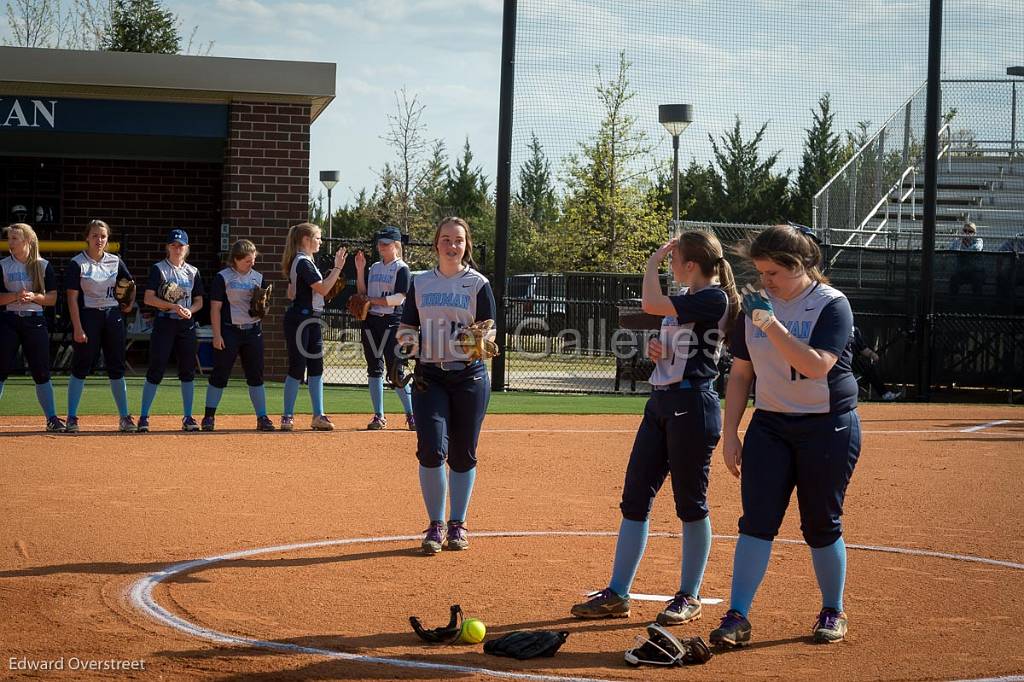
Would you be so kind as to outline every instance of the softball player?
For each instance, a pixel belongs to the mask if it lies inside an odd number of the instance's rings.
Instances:
[[[365,256],[360,250],[355,256],[357,292],[369,296],[371,306],[363,327],[361,338],[367,366],[369,389],[374,415],[367,427],[370,431],[385,429],[387,424],[383,408],[385,365],[391,377],[394,365],[400,361],[396,354],[396,333],[402,314],[404,301],[411,282],[411,271],[402,259],[401,233],[397,227],[384,227],[375,237],[381,260],[370,267],[369,272],[365,272]],[[409,386],[395,387],[395,391],[404,409],[408,430],[415,430],[415,426]]]
[[[421,490],[430,522],[421,545],[425,554],[436,554],[444,547],[450,550],[463,550],[469,548],[465,522],[476,475],[476,447],[490,395],[490,384],[486,365],[480,360],[469,362],[462,350],[453,343],[457,330],[474,322],[493,319],[495,307],[493,292],[487,279],[473,268],[471,232],[468,225],[462,218],[450,217],[439,222],[433,242],[439,265],[432,271],[418,275],[410,288],[398,334],[400,345],[418,352],[419,387],[413,392],[412,400],[417,429],[417,453]],[[445,530],[445,504],[450,486],[450,517]],[[446,474],[445,461],[450,468],[450,475]]]
[[[323,344],[320,320],[324,307],[324,295],[329,292],[340,275],[346,256],[346,248],[341,248],[335,255],[334,266],[324,278],[313,261],[313,255],[319,251],[322,242],[320,227],[310,223],[301,223],[290,228],[282,261],[282,272],[289,280],[290,287],[294,287],[294,297],[284,316],[284,328],[289,360],[289,367],[284,389],[284,406],[280,430],[291,432],[294,428],[294,408],[303,376],[307,379],[313,414],[311,425],[312,430],[329,431],[335,427],[323,411]]]
[[[171,356],[175,355],[183,406],[182,431],[197,432],[200,427],[193,417],[194,381],[198,346],[197,325],[193,315],[203,307],[204,289],[198,268],[186,262],[189,249],[189,237],[183,229],[171,229],[167,239],[167,258],[151,266],[144,296],[144,304],[157,309],[150,342],[149,365],[142,394],[138,432],[149,432],[149,412]],[[170,302],[157,295],[164,283],[175,283],[184,295],[177,302]]]
[[[71,258],[65,274],[68,306],[74,335],[71,375],[68,385],[68,415],[66,431],[73,434],[79,431],[77,412],[86,379],[101,349],[113,396],[120,416],[119,430],[123,432],[135,432],[137,428],[128,410],[126,383],[124,379],[126,330],[123,314],[132,310],[134,300],[120,306],[114,295],[117,283],[122,278],[133,279],[123,261],[116,255],[105,252],[110,235],[110,227],[102,219],[88,222],[85,232],[86,250]]]
[[[678,625],[702,618],[699,592],[711,547],[712,532],[707,504],[707,487],[712,453],[721,436],[720,400],[713,386],[725,333],[740,311],[731,268],[716,237],[705,231],[691,231],[667,243],[650,257],[643,282],[642,305],[644,312],[664,316],[658,340],[651,340],[651,356],[657,361],[650,380],[652,389],[626,470],[621,505],[622,517],[610,585],[588,601],[572,606],[571,614],[580,618],[628,617],[630,613],[629,592],[647,542],[650,512],[656,495],[670,472],[677,516],[682,521],[681,587],[657,618],[660,625]],[[687,287],[676,297],[662,294],[658,273],[660,264],[670,253],[674,279]]]
[[[242,239],[232,245],[229,256],[231,265],[218,272],[213,279],[210,296],[211,300],[210,312],[213,335],[213,366],[207,390],[202,431],[215,430],[215,414],[236,358],[240,355],[250,398],[257,416],[257,430],[267,432],[275,431],[275,427],[268,415],[263,375],[264,367],[264,345],[261,319],[250,315],[251,300],[255,290],[264,286],[263,275],[253,268],[258,254],[254,242]]]
[[[734,359],[726,394],[723,458],[730,472],[741,479],[742,514],[734,561],[730,609],[710,637],[712,643],[740,646],[750,643],[751,626],[747,616],[757,589],[767,569],[773,540],[779,529],[794,487],[797,491],[803,537],[811,549],[812,562],[822,596],[822,607],[811,633],[816,642],[842,641],[849,625],[842,606],[847,559],[841,523],[845,493],[860,452],[861,436],[856,404],[858,387],[851,371],[851,354],[848,344],[853,328],[853,315],[845,295],[828,285],[818,269],[822,254],[809,228],[784,225],[768,228],[740,249],[758,269],[765,291],[748,290],[741,303],[746,316],[738,321],[729,340]],[[755,410],[741,446],[738,429],[755,378]]]
[[[50,379],[50,364],[49,359],[50,337],[42,306],[54,306],[57,298],[56,278],[52,267],[48,261],[39,257],[39,245],[37,235],[29,224],[15,223],[5,229],[10,255],[0,261],[0,333],[0,398],[20,345],[35,383],[37,398],[46,418],[46,430],[50,432],[64,432],[67,425],[57,416],[52,383]]]

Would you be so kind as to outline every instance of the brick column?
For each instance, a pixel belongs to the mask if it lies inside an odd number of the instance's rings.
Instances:
[[[243,238],[253,240],[259,252],[257,269],[276,285],[271,312],[264,321],[265,357],[265,372],[268,379],[282,381],[287,370],[287,355],[283,336],[282,321],[287,283],[280,271],[280,263],[289,226],[308,220],[309,141],[310,104],[279,104],[259,102],[236,102],[230,105],[229,132],[223,172],[223,221],[229,224],[231,241]]]

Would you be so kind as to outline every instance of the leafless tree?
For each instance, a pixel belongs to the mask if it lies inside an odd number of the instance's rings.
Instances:
[[[389,168],[397,185],[394,189],[395,217],[399,222],[403,232],[408,232],[411,227],[414,197],[423,178],[423,161],[430,142],[425,136],[426,125],[421,120],[425,105],[421,105],[416,94],[410,99],[404,87],[395,93],[396,113],[388,115],[388,132],[381,138],[395,150],[397,158],[395,164]]]

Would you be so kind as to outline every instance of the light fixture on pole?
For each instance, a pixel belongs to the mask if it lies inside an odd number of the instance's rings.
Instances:
[[[1005,74],[1012,76],[1024,76],[1024,66],[1016,66],[1012,67],[1008,67]]]
[[[672,137],[673,143],[673,207],[672,230],[673,234],[678,228],[679,224],[679,181],[678,160],[679,136],[689,125],[693,119],[693,107],[689,104],[664,104],[659,106],[659,121]]]
[[[327,170],[325,171],[320,171],[319,178],[321,182],[327,190],[328,194],[328,227],[327,234],[329,239],[333,237],[332,222],[333,216],[331,198],[333,188],[340,180],[340,171],[334,170]]]

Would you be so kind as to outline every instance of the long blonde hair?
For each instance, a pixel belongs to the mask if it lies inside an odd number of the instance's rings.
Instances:
[[[15,223],[8,226],[4,231],[8,239],[11,231],[17,231],[29,242],[29,251],[25,266],[32,279],[32,292],[45,294],[45,287],[44,270],[39,255],[39,243],[37,235],[29,224],[22,223]]]
[[[321,231],[321,227],[308,222],[291,226],[288,233],[284,252],[281,263],[281,271],[284,277],[290,277],[291,264],[300,249],[303,239],[307,237],[312,237],[316,233]]]
[[[686,231],[680,236],[677,247],[684,261],[691,261],[697,264],[705,278],[718,277],[721,289],[726,293],[728,301],[728,322],[730,327],[740,313],[740,302],[731,265],[724,256],[724,250],[718,238],[712,233],[702,230]]]

